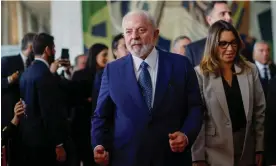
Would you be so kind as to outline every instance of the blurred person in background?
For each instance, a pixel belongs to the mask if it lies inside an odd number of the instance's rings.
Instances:
[[[122,33],[121,33],[117,35],[113,38],[112,45],[112,51],[114,59],[118,59],[122,57],[127,55],[129,52],[126,47],[125,41],[124,37]]]
[[[25,34],[21,42],[21,51],[18,55],[12,56],[2,57],[1,60],[1,91],[2,89],[1,96],[1,110],[3,110],[1,114],[1,121],[2,127],[7,125],[12,117],[13,117],[13,110],[14,106],[19,99],[20,98],[19,91],[19,80],[20,76],[26,69],[31,63],[31,62],[34,58],[33,56],[32,45],[33,39],[36,34],[34,33],[28,33],[26,34]]]
[[[11,123],[10,121],[14,115],[14,105],[18,102],[20,98],[19,81],[21,75],[27,68],[30,65],[34,58],[32,48],[33,43],[33,39],[36,34],[34,33],[26,33],[21,41],[21,51],[18,55],[12,56],[2,57],[1,60],[1,117],[1,129]],[[10,143],[9,147],[10,151],[9,157],[11,166],[16,165],[20,165],[19,160],[17,160],[17,156],[21,156],[20,155],[17,150],[19,143],[17,139],[13,139]]]
[[[76,145],[78,163],[83,162],[83,166],[90,166],[94,164],[92,149],[91,144],[90,127],[91,129],[91,116],[93,111],[92,107],[92,103],[96,102],[98,100],[92,97],[93,92],[93,88],[95,77],[97,72],[101,72],[105,66],[108,61],[108,47],[103,44],[98,43],[91,46],[88,51],[88,56],[85,68],[81,70],[76,71],[73,75],[72,80],[78,87],[75,88],[77,89],[76,100],[80,100],[77,104],[74,109],[74,114],[72,123],[73,139]]]
[[[185,56],[185,48],[189,43],[190,45],[191,41],[189,37],[185,36],[180,36],[176,38],[173,43],[173,47],[172,52],[177,54]]]
[[[232,23],[232,13],[227,3],[227,1],[211,1],[212,2],[209,2],[206,11],[205,9],[205,14],[206,20],[210,26],[215,22],[219,20],[223,20],[227,22]],[[186,55],[189,59],[192,64],[192,65],[196,66],[200,64],[201,60],[202,59],[206,41],[206,38],[203,38],[203,39],[196,41],[186,46]]]
[[[268,44],[264,41],[260,41],[255,43],[253,51],[253,57],[255,61],[255,63],[259,72],[259,74],[262,85],[265,95],[266,97],[269,81],[269,80],[276,76],[276,67],[272,62],[270,59],[270,48]]]
[[[197,74],[202,97],[206,109],[205,120],[200,133],[192,148],[192,155],[195,166],[211,165],[236,166],[247,166],[256,164],[258,166],[262,165],[264,146],[263,148],[265,105],[266,106],[264,95],[258,74],[258,70],[254,64],[247,61],[240,55],[243,45],[239,35],[235,28],[228,22],[221,20],[212,24],[208,33],[205,49],[204,56],[199,66],[195,68]]]
[[[66,159],[66,153],[64,148],[64,144],[66,140],[67,134],[66,120],[64,103],[62,101],[62,94],[59,85],[59,80],[53,75],[52,66],[50,70],[50,65],[55,61],[55,48],[54,37],[46,33],[40,33],[34,37],[33,44],[33,48],[35,59],[33,63],[22,75],[20,79],[20,94],[26,105],[24,118],[20,122],[19,129],[22,136],[21,142],[22,144],[21,151],[21,155],[23,159],[20,164],[24,165],[55,166],[60,162],[64,162]]]
[[[88,56],[83,54],[79,55],[75,58],[75,64],[74,71],[76,71],[81,70],[85,68]]]
[[[23,102],[21,98],[20,101],[16,103],[16,104],[14,107],[14,116],[12,120],[10,121],[8,125],[4,127],[1,133],[1,144],[2,148],[1,153],[2,151],[2,158],[1,156],[2,162],[2,164],[7,163],[4,166],[8,166],[7,165],[11,166],[15,165],[12,160],[17,160],[13,158],[11,158],[10,154],[12,153],[11,144],[12,143],[14,139],[18,139],[18,129],[17,127],[20,121],[20,117],[24,114],[25,108],[25,104],[24,106]],[[14,150],[18,151],[19,146],[18,148],[18,146],[13,149]],[[19,156],[17,157],[20,157],[20,154],[18,154]],[[20,165],[19,163],[18,165]],[[4,160],[4,163],[3,162]]]

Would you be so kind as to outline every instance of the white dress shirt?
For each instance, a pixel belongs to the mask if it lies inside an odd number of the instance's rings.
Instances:
[[[159,56],[158,52],[155,47],[154,47],[151,52],[145,60],[142,59],[136,56],[132,55],[134,67],[134,71],[137,79],[137,81],[141,72],[140,66],[143,61],[145,61],[148,65],[148,70],[150,74],[152,85],[152,99],[151,106],[153,107],[155,93],[157,77],[158,66],[158,62]]]
[[[20,56],[21,56],[23,62],[24,68],[25,70],[27,67],[27,63],[26,65],[27,60],[28,56],[27,58],[22,52],[20,52]]]
[[[261,78],[265,79],[263,78],[265,78],[265,74],[264,73],[265,69],[264,68],[268,69],[267,70],[268,79],[270,80],[271,79],[270,68],[269,70],[269,65],[265,65],[260,63],[261,62],[255,61],[255,63],[259,71]]]

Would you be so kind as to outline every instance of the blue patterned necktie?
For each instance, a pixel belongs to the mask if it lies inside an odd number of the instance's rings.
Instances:
[[[141,72],[138,79],[138,83],[139,83],[142,94],[149,109],[150,110],[151,110],[152,94],[152,86],[151,77],[149,72],[147,68],[148,66],[148,64],[147,63],[143,61],[140,66]]]

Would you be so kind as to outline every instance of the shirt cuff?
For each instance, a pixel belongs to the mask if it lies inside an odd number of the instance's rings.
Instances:
[[[187,141],[187,146],[189,143],[189,142],[188,138],[185,133],[183,133]]]
[[[63,143],[60,144],[55,147],[59,147],[63,146]]]
[[[64,77],[68,80],[72,79],[71,78],[71,76],[64,71]]]
[[[7,77],[8,80],[9,85],[11,82],[11,77],[9,75],[8,78]]]

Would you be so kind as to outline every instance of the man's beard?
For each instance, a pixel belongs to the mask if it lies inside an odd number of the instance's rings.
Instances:
[[[26,62],[27,67],[31,65],[31,64],[34,60],[34,54],[32,50],[29,54],[27,59]]]
[[[129,52],[133,55],[139,57],[141,57],[147,54],[153,46],[149,44],[145,44],[147,45],[142,45],[142,47],[138,49],[132,49],[132,48],[130,45],[130,48],[128,48]],[[132,45],[136,44],[140,44],[139,42],[134,40],[134,41],[131,42],[131,45]]]
[[[50,66],[55,60],[55,55],[52,55],[48,57],[48,62]]]

